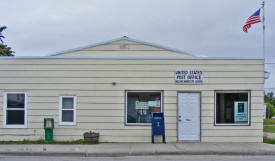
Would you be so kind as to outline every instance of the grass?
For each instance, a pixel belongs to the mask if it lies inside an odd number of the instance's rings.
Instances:
[[[275,133],[275,126],[264,126],[264,132],[268,132]]]
[[[264,120],[264,125],[275,125],[275,120]]]
[[[0,144],[43,144],[44,142],[44,140],[43,139],[37,140],[25,140],[25,139],[22,141],[0,141]]]
[[[82,139],[78,139],[80,140],[68,141],[55,141],[51,144],[84,144],[84,140]]]
[[[44,144],[44,140],[42,139],[38,140],[31,140],[15,141],[0,141],[0,144]],[[52,145],[53,144],[84,144],[84,143],[83,139],[78,139],[80,140],[68,141],[53,141]]]
[[[275,139],[272,139],[265,137],[264,136],[263,141],[264,143],[273,144],[275,144]]]
[[[264,132],[266,132],[275,133],[275,120],[264,120],[264,126],[265,124],[264,128]],[[264,136],[263,141],[265,143],[271,144],[275,144],[275,139],[272,139]]]

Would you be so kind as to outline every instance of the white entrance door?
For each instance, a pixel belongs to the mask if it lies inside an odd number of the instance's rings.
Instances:
[[[181,141],[200,141],[200,93],[178,93],[178,140]]]

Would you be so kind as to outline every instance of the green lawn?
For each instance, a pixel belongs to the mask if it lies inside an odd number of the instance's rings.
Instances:
[[[0,144],[44,144],[44,140],[40,139],[42,140],[31,140],[15,141],[0,141]],[[53,141],[52,145],[53,144],[84,144],[84,143],[83,139],[78,139],[80,140],[68,141]]]
[[[263,140],[264,143],[273,144],[275,144],[275,140],[273,139],[269,139],[271,138],[264,137]]]
[[[264,126],[264,132],[268,132],[275,133],[275,126]]]
[[[275,120],[264,120],[264,125],[275,125]]]

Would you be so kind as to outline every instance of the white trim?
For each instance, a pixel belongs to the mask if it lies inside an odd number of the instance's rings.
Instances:
[[[161,99],[160,105],[161,107],[161,112],[165,111],[163,109],[163,91],[161,90],[126,90],[125,93],[125,125],[131,125],[135,126],[133,125],[144,126],[148,126],[152,124],[150,123],[128,123],[127,120],[127,110],[128,100],[127,102],[128,97],[128,93],[160,93],[161,97],[160,99]]]
[[[72,60],[84,60],[88,59],[89,60],[263,60],[265,59],[254,57],[249,58],[233,57],[127,57],[123,56],[119,57],[112,57],[108,56],[104,57],[100,56],[82,56],[84,57],[76,56],[0,56],[0,60],[9,60],[20,59],[18,60],[25,59],[54,59],[59,60],[57,59]]]
[[[214,94],[214,125],[217,126],[250,126],[250,119],[251,121],[250,114],[250,100],[251,92],[249,90],[245,91],[241,90],[240,91],[236,90],[231,90],[233,91],[227,90],[224,91],[222,90],[220,91],[215,91]],[[241,124],[227,123],[229,124],[225,123],[217,123],[216,116],[217,115],[216,110],[216,94],[218,93],[247,93],[248,95],[248,108],[247,110],[248,120],[247,124]]]
[[[77,101],[77,97],[75,96],[69,96],[61,95],[63,96],[59,96],[59,125],[76,125],[76,113]],[[68,110],[73,111],[73,122],[63,122],[62,119],[62,111],[64,110]],[[62,109],[63,99],[64,98],[73,98],[73,109]]]
[[[25,92],[4,92],[3,109],[3,127],[6,128],[27,128],[27,93]],[[16,124],[11,125],[7,125],[6,123],[7,119],[6,121],[7,114],[6,116],[7,112],[6,113],[7,109],[7,94],[24,94],[24,109],[20,108],[10,109],[11,110],[24,110],[24,125],[19,125],[21,124],[16,125]]]

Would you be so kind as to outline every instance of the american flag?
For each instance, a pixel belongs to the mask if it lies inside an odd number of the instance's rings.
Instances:
[[[251,27],[251,25],[256,23],[261,22],[260,17],[260,9],[258,10],[251,16],[247,19],[246,23],[243,27],[243,31],[247,33],[249,28]]]

